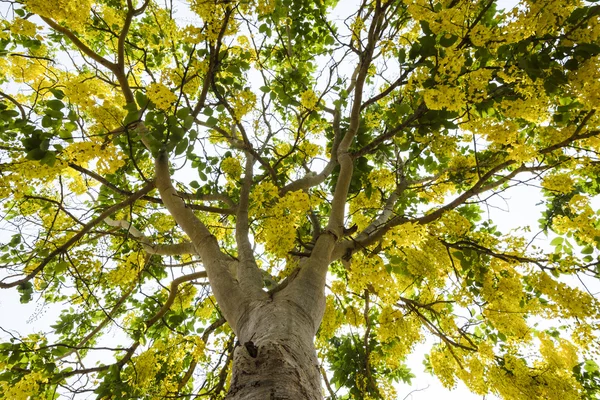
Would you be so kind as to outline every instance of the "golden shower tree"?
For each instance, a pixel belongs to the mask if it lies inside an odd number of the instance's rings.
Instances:
[[[410,382],[412,374],[403,361],[429,336],[434,344],[424,363],[449,388],[461,379],[472,392],[510,399],[597,399],[600,375],[593,359],[597,355],[600,303],[585,286],[599,277],[600,220],[590,203],[600,190],[600,6],[581,0],[524,0],[511,10],[500,10],[495,0],[373,0],[335,4],[336,0],[192,0],[184,2],[140,0],[3,0],[0,40],[0,184],[1,212],[0,289],[18,291],[22,302],[54,303],[61,311],[56,324],[22,337],[2,320],[5,342],[0,345],[0,396],[8,399],[92,397],[111,399],[225,398],[230,399],[394,399],[398,381]],[[485,213],[488,202],[523,184],[545,197],[538,232],[556,236],[550,249],[537,247],[520,231],[500,232]]]

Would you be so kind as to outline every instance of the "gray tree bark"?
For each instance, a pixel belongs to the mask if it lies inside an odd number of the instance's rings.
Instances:
[[[323,398],[319,365],[314,345],[315,323],[300,305],[283,295],[272,300],[252,302],[243,317],[238,323],[238,335],[239,341],[234,351],[230,388],[226,400],[303,399],[315,400]]]

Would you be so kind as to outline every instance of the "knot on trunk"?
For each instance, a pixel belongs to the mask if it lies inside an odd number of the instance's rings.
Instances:
[[[248,341],[244,343],[244,347],[245,347],[248,353],[252,358],[256,358],[258,354],[258,348],[252,341]]]

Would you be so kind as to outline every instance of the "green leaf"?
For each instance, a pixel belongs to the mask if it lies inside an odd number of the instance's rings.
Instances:
[[[420,53],[421,56],[426,57],[433,56],[437,54],[436,44],[435,37],[433,36],[425,36],[418,39],[421,46]]]
[[[26,155],[26,158],[30,160],[38,161],[43,159],[47,152],[46,151],[39,148],[38,148],[30,150]]]
[[[581,251],[582,254],[593,254],[594,250],[594,249],[595,248],[590,245],[586,245]]]
[[[47,107],[48,107],[53,110],[59,111],[65,107],[65,104],[60,100],[55,100],[57,99],[53,100],[50,100],[46,102]],[[62,112],[61,115],[62,117]]]
[[[140,108],[140,109],[144,109],[148,106],[149,100],[147,96],[141,91],[136,91],[135,94],[135,98],[137,103]]]
[[[65,261],[61,261],[57,263],[54,269],[57,274],[63,273],[64,272],[68,269],[69,263]]]
[[[130,124],[139,120],[139,112],[136,110],[129,112],[123,121],[123,125],[126,126],[130,125]]]
[[[429,24],[427,21],[421,20],[420,23],[421,28],[424,34],[427,35],[432,35],[433,33],[430,28]]]
[[[48,90],[55,96],[55,98],[59,99],[63,99],[65,96],[64,92],[60,90],[55,88],[52,88]]]
[[[187,118],[191,113],[191,109],[188,107],[178,109],[176,114],[178,118],[183,119]]]
[[[577,59],[573,58],[571,59],[569,59],[564,65],[565,69],[573,71],[578,69],[579,63],[579,62]]]
[[[439,40],[440,44],[444,47],[449,47],[453,45],[457,41],[458,37],[457,35],[445,34],[441,36]]]
[[[175,155],[179,155],[181,154],[187,149],[188,145],[188,139],[186,138],[184,138],[176,145],[175,150]]]
[[[47,115],[45,115],[42,119],[41,123],[42,127],[47,128],[53,127],[56,123],[56,122],[54,119]]]
[[[21,294],[20,298],[20,302],[23,303],[28,303],[32,298],[33,288],[33,284],[30,282],[26,282],[19,284],[17,287],[18,292]]]
[[[195,118],[191,115],[189,115],[185,117],[183,121],[183,125],[185,130],[189,130],[193,125],[195,121]]]
[[[218,119],[211,116],[207,119],[206,124],[207,126],[212,127],[216,126],[219,121],[218,120]]]
[[[407,104],[406,103],[396,104],[395,109],[396,113],[400,116],[403,116],[411,112],[412,111],[411,107]]]
[[[51,167],[55,165],[56,159],[55,153],[51,151],[46,151],[44,155],[40,161],[41,164],[47,165]]]

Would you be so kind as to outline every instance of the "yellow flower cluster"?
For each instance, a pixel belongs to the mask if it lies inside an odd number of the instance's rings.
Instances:
[[[455,155],[459,146],[457,146],[458,139],[456,137],[440,132],[434,132],[426,139],[430,141],[430,147],[433,153],[437,156],[441,158],[454,158]]]
[[[445,235],[449,236],[454,239],[464,237],[471,229],[471,223],[463,216],[459,212],[455,210],[451,210],[443,214],[444,215],[438,221],[435,225],[435,229],[437,234]]]
[[[37,25],[27,20],[20,18],[15,18],[12,22],[10,27],[10,31],[14,34],[22,35],[30,37],[34,37],[37,32]]]
[[[505,400],[519,400],[525,398],[555,400],[574,400],[581,399],[581,387],[570,370],[548,368],[548,364],[535,363],[532,367],[526,363],[525,359],[514,354],[506,354],[503,358],[504,362],[503,366],[497,365],[491,365],[487,376],[490,387]]]
[[[447,80],[453,80],[459,77],[460,72],[464,65],[465,59],[464,52],[458,49],[452,48],[448,48],[444,57],[439,59],[439,63],[438,66],[440,75],[444,76],[445,74]],[[491,73],[489,75],[491,78]]]
[[[226,174],[228,178],[230,178],[237,181],[240,177],[242,172],[242,167],[239,160],[233,157],[227,157],[221,161],[221,170]]]
[[[395,253],[404,255],[406,263],[406,271],[412,276],[418,278],[427,278],[431,285],[442,284],[447,275],[447,271],[449,266],[447,253],[444,246],[437,239],[432,239],[425,242],[420,249],[412,247],[406,248],[399,252],[394,249],[387,250],[390,253]]]
[[[178,291],[173,304],[173,309],[177,311],[182,311],[190,307],[197,293],[196,287],[192,283],[188,283],[183,285],[179,286]]]
[[[199,336],[188,336],[184,338],[167,337],[155,341],[150,348],[132,359],[132,363],[123,372],[132,386],[145,398],[152,399],[162,399],[171,397],[178,391],[178,385],[181,380],[180,372],[184,370],[184,361],[190,357],[194,360],[203,361],[205,345]]]
[[[570,193],[574,188],[574,182],[572,178],[569,174],[563,173],[554,173],[556,174],[547,175],[544,177],[541,184],[543,188],[550,191],[560,193]]]
[[[116,268],[109,271],[106,275],[106,279],[110,284],[118,286],[122,288],[128,287],[137,277],[139,273],[144,267],[144,255],[140,252],[131,252],[123,262],[119,262]]]
[[[585,320],[592,317],[597,319],[600,315],[600,302],[589,294],[585,292],[561,282],[556,281],[549,275],[544,272],[531,273],[531,285],[552,301],[552,303],[545,306],[544,309],[548,317],[575,318]]]
[[[587,60],[575,71],[570,72],[568,76],[570,85],[574,96],[580,101],[582,101],[586,108],[598,110],[600,106],[600,56],[596,56]]]
[[[517,142],[519,132],[519,128],[515,122],[511,121],[505,121],[499,122],[489,118],[483,118],[479,119],[476,119],[467,124],[470,131],[476,134],[484,136],[486,140],[497,146],[501,146],[511,144]]]
[[[101,81],[90,74],[75,75],[69,74],[64,76],[65,81],[65,87],[62,89],[68,99],[72,103],[81,107],[83,112],[88,112],[97,107],[99,100],[105,100],[109,94],[111,89],[107,87],[105,83]]]
[[[362,293],[367,287],[378,296],[381,300],[387,304],[392,304],[398,300],[399,292],[398,285],[394,277],[388,272],[383,259],[378,255],[366,255],[363,253],[357,254],[352,257],[352,264],[348,272],[348,285],[353,292]]]
[[[154,103],[156,107],[162,110],[169,110],[171,106],[177,99],[177,97],[168,87],[161,83],[151,83],[147,88],[147,95],[148,99]]]
[[[305,109],[312,110],[316,109],[317,104],[319,100],[318,96],[317,95],[313,90],[309,89],[300,94],[300,102],[301,104]]]
[[[204,358],[205,354],[205,349],[206,345],[205,343],[200,336],[193,336],[192,339],[193,345],[192,356],[194,360],[198,361]]]
[[[166,8],[162,7],[155,2],[151,1],[146,12],[151,13],[152,17],[149,21],[139,25],[139,37],[142,42],[137,45],[158,51],[165,51],[171,48],[173,42],[177,42],[182,39],[180,32],[176,23],[173,19],[171,13]],[[168,65],[168,58],[164,57],[160,65],[156,65],[157,70]],[[155,61],[161,61],[159,58]]]
[[[384,344],[388,344],[393,351],[393,358],[401,360],[412,351],[415,345],[423,340],[421,328],[421,322],[415,314],[410,314],[404,315],[401,311],[388,306],[384,306],[378,319],[379,325],[376,332],[378,340]]]
[[[461,33],[461,27],[465,25],[465,21],[468,16],[469,7],[463,7],[443,8],[437,12],[431,10],[431,6],[429,2],[425,0],[408,0],[404,3],[408,5],[408,11],[415,20],[423,20],[429,22],[430,28],[434,34],[436,34],[444,32],[449,34],[460,35]]]
[[[528,28],[532,34],[538,35],[553,34],[560,30],[566,20],[572,12],[580,3],[576,0],[566,0],[562,1],[552,0],[541,2],[533,0],[527,0],[525,3],[527,7],[521,10],[517,23]]]
[[[154,213],[150,218],[150,223],[157,231],[162,233],[167,232],[174,228],[176,224],[174,220],[171,216],[161,213]]]
[[[364,124],[365,128],[370,129],[376,128],[380,126],[384,120],[384,112],[388,110],[393,110],[394,105],[396,104],[390,103],[386,109],[379,109],[371,111],[364,116]],[[361,126],[363,123],[361,121]]]
[[[345,308],[344,312],[345,316],[345,323],[350,325],[354,327],[359,327],[365,325],[365,320],[364,316],[363,311],[354,305],[350,305]]]
[[[25,5],[30,11],[43,17],[49,18],[58,22],[62,22],[77,30],[82,29],[84,24],[89,17],[92,0],[55,0],[51,1],[45,0],[25,0]]]
[[[357,225],[359,231],[361,231],[368,226],[371,220],[369,213],[370,210],[376,209],[381,206],[381,197],[374,192],[369,198],[364,190],[362,191],[350,201],[349,208],[350,214],[352,217],[352,223]]]
[[[258,235],[257,239],[265,244],[265,248],[267,252],[278,258],[285,258],[289,252],[294,248],[296,236],[296,229],[310,208],[310,203],[309,196],[300,190],[293,192],[289,192],[283,197],[269,210],[269,214],[263,223],[262,230]]]
[[[384,168],[381,169],[375,169],[369,173],[368,179],[372,186],[378,188],[386,190],[390,190],[396,188],[396,176],[391,170]]]
[[[69,171],[67,164],[72,163],[85,167],[96,158],[96,165],[97,171],[102,175],[112,174],[125,164],[125,155],[111,143],[101,143],[99,137],[93,140],[73,143],[66,147],[60,155],[60,161],[55,165],[64,170]]]
[[[201,28],[191,25],[187,25],[182,31],[182,36],[181,40],[186,43],[193,45],[199,43],[204,39],[204,35]]]
[[[513,144],[508,150],[510,160],[511,159],[521,163],[530,161],[536,157],[537,153],[536,149],[532,145],[524,143]]]
[[[203,0],[192,0],[190,3],[190,9],[198,15],[205,23],[205,37],[210,43],[214,43],[218,38],[223,24],[225,13],[225,6],[220,4],[216,5],[214,2],[210,2]],[[229,35],[236,33],[238,29],[237,23],[234,18],[230,18],[224,34]]]
[[[480,68],[465,75],[465,77],[463,78],[466,89],[466,95],[469,102],[474,103],[484,100],[487,96],[487,86],[492,79],[493,71],[490,69],[486,69]]]
[[[135,366],[135,386],[145,392],[149,389],[155,379],[157,373],[162,366],[157,362],[155,350],[149,349],[133,359]]]
[[[25,57],[10,57],[10,68],[2,72],[11,72],[10,75],[14,78],[16,82],[24,82],[29,83],[36,87],[40,87],[44,86],[43,82],[46,79],[44,75],[48,68],[48,61],[41,59],[33,59]]]
[[[548,99],[547,97],[543,95],[543,90],[540,88],[537,92],[537,96],[526,99],[505,100],[501,102],[499,107],[504,115],[509,118],[519,118],[532,123],[541,123],[546,121],[549,119],[550,115],[548,110],[550,110]]]
[[[438,378],[444,387],[450,389],[454,387],[456,383],[456,378],[455,374],[457,369],[456,363],[450,350],[445,346],[440,346],[433,349],[429,356],[429,361],[434,373]]]
[[[250,112],[253,108],[256,102],[256,96],[251,90],[247,89],[238,93],[232,100],[233,112],[235,117],[237,121],[240,121],[242,117]]]
[[[258,0],[258,3],[256,8],[257,12],[260,16],[271,14],[275,9],[277,2],[277,0]]]
[[[126,110],[121,106],[107,100],[104,100],[103,104],[93,106],[90,110],[90,115],[95,124],[90,127],[89,131],[93,133],[103,134],[107,132],[116,129],[121,126],[121,124],[126,115]]]
[[[423,96],[425,103],[429,109],[436,110],[459,111],[464,108],[466,101],[464,92],[458,87],[443,85],[439,85],[425,90]]]
[[[409,247],[419,247],[424,243],[428,236],[427,227],[418,223],[410,222],[395,227],[389,231],[385,238],[390,241],[384,243],[384,247],[398,248]]]
[[[592,208],[589,203],[589,199],[579,194],[574,196],[569,202],[569,207],[575,215],[572,219],[565,215],[555,216],[552,222],[554,230],[559,234],[572,233],[579,239],[588,244],[595,245],[595,238],[600,236],[600,229],[597,228],[598,222],[598,217]]]
[[[472,392],[483,396],[488,393],[490,388],[484,377],[486,370],[485,359],[479,354],[465,355],[463,362],[463,368],[456,368],[456,374],[466,385]]]
[[[540,352],[551,369],[564,369],[571,370],[579,363],[578,354],[578,349],[570,342],[564,339],[558,339],[559,345],[557,347],[551,336],[543,332],[536,335],[540,341]]]
[[[204,320],[208,319],[213,313],[215,309],[216,300],[211,296],[202,301],[200,305],[196,310],[194,315]]]
[[[486,306],[483,313],[488,320],[491,321],[496,328],[510,339],[523,340],[530,340],[531,330],[523,317],[527,311],[531,311],[532,305],[525,304],[524,290],[520,275],[514,269],[502,262],[497,261],[493,261],[491,271],[485,274],[483,283],[482,296],[486,301]]]
[[[28,400],[33,398],[37,398],[40,392],[40,388],[42,384],[47,382],[47,378],[44,377],[41,372],[35,371],[26,375],[17,382],[12,384],[10,384],[5,381],[0,382],[0,394],[4,399],[19,400]]]
[[[103,21],[112,29],[116,29],[116,32],[120,32],[121,28],[124,23],[126,14],[125,10],[119,10],[118,8],[112,7],[106,5],[102,5],[101,9],[101,13]]]
[[[194,59],[188,64],[186,72],[183,67],[175,68],[164,68],[164,75],[169,82],[174,86],[181,87],[183,80],[184,74],[185,72],[185,79],[184,92],[192,97],[196,96],[199,88],[203,81],[202,79],[208,70],[209,62],[207,59],[201,60]],[[191,36],[186,36],[181,40],[186,40]],[[190,41],[194,41],[194,39],[190,39]]]
[[[365,23],[363,19],[358,14],[353,21],[350,27],[350,28],[352,32],[352,41],[355,46],[360,48],[360,40],[361,34],[365,27]]]
[[[325,341],[331,338],[335,333],[338,328],[341,324],[343,319],[343,316],[340,311],[336,309],[335,304],[335,300],[334,296],[328,295],[326,299],[326,306],[321,325],[320,326],[318,336],[319,340]]]
[[[298,150],[307,158],[312,158],[318,155],[322,154],[322,150],[323,150],[321,146],[312,142],[308,140],[303,140],[298,146]]]
[[[270,205],[274,200],[278,198],[278,188],[273,183],[266,181],[254,186],[250,195],[250,203],[253,214],[257,216],[263,214],[268,210]]]
[[[74,170],[70,169],[65,169],[62,173],[69,178],[68,182],[68,186],[71,192],[78,195],[81,195],[87,192],[89,188],[88,187],[86,182],[83,178],[80,173]]]

